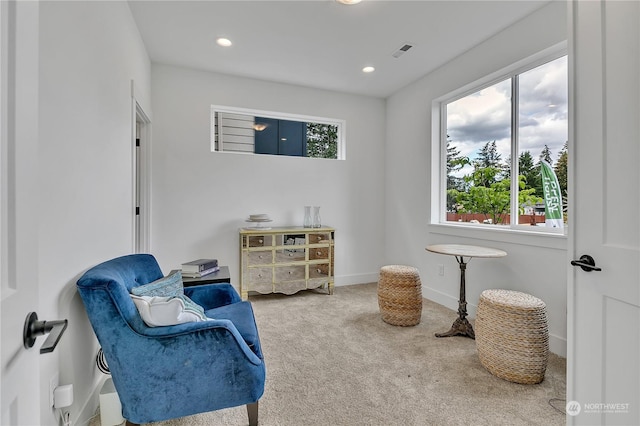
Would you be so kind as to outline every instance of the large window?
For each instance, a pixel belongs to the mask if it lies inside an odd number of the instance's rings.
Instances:
[[[567,56],[561,56],[543,63],[538,62],[507,74],[488,85],[480,86],[445,100],[440,104],[441,124],[441,160],[444,165],[443,170],[440,223],[450,222],[516,228],[535,226],[538,231],[562,232],[567,223],[566,204],[568,149],[568,91]]]

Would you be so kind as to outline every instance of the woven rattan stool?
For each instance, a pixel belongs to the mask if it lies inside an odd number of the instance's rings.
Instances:
[[[420,322],[422,310],[422,300],[421,283],[418,270],[412,266],[394,265],[389,265],[381,267],[378,285],[378,303],[383,321],[396,326],[412,326],[416,325]]]
[[[539,384],[544,378],[548,360],[549,345],[546,306],[543,301],[529,294],[510,290],[492,289],[483,291],[480,296],[475,323],[476,346],[481,364],[494,375],[509,381],[524,384]]]

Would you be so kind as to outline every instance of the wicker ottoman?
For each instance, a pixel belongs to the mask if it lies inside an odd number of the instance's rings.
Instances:
[[[421,283],[418,270],[412,266],[394,265],[389,265],[381,267],[378,285],[378,303],[383,321],[396,326],[413,326],[419,324],[421,318],[422,306],[422,300]]]
[[[509,381],[524,384],[536,384],[543,380],[547,365],[549,348],[546,306],[543,301],[529,294],[510,290],[492,289],[481,292],[475,323],[476,346],[481,364],[494,375]]]

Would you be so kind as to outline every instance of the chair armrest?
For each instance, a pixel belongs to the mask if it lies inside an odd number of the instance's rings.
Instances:
[[[211,309],[230,304],[240,302],[241,298],[231,284],[227,283],[215,283],[205,285],[188,287],[184,288],[184,294],[196,303],[205,308],[205,310]]]
[[[233,337],[238,347],[244,354],[248,361],[257,366],[263,362],[250,348],[235,326],[232,321],[224,319],[211,319],[206,321],[185,323],[176,325],[159,327],[145,327],[144,330],[138,330],[137,334],[158,340],[167,339],[176,339],[178,341],[184,338],[190,339],[190,335],[198,335],[206,339],[212,338],[212,344],[218,344],[222,335],[229,334]]]

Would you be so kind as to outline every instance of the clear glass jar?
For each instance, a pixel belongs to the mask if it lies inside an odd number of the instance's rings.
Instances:
[[[321,226],[320,207],[321,206],[314,206],[313,209],[313,218],[312,227],[315,228],[320,228]]]
[[[312,217],[311,212],[311,206],[305,206],[304,209],[304,217],[303,226],[306,228],[311,228],[313,225]]]

